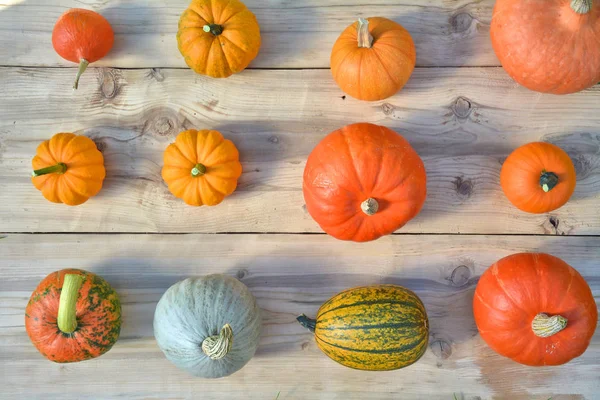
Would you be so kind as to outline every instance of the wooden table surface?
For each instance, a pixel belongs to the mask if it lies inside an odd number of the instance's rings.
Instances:
[[[600,86],[565,97],[538,94],[517,86],[499,66],[488,39],[493,0],[377,0],[372,6],[358,0],[245,0],[261,24],[263,43],[259,56],[245,72],[224,80],[209,79],[187,69],[176,47],[177,21],[189,0],[4,0],[0,6],[0,353],[0,398],[125,399],[372,399],[600,399],[600,329],[586,353],[564,367],[528,368],[496,355],[480,338],[472,317],[472,296],[479,276],[493,262],[514,252],[539,251],[557,255],[583,273],[598,300],[600,296]],[[428,198],[422,213],[398,233],[367,244],[345,243],[324,235],[306,212],[301,189],[303,169],[309,152],[329,131],[361,120],[388,126],[404,135],[423,158],[428,174]],[[158,348],[152,334],[153,309],[164,290],[185,277],[219,272],[239,277],[256,296],[264,312],[264,331],[257,355],[242,371],[228,378],[210,381],[192,378],[169,363]],[[431,325],[430,348],[419,362],[403,370],[380,373],[360,372],[339,366],[319,351],[310,333],[294,321],[298,313],[315,314],[321,302],[347,287],[384,282],[400,284],[416,291],[427,307]],[[45,360],[31,344],[24,330],[24,308],[34,287],[49,272],[68,267],[83,268],[103,275],[122,296],[124,321],[120,341],[100,359],[61,366]],[[413,35],[417,49],[417,68],[405,89],[386,101],[367,103],[343,95],[328,71],[330,50],[339,33],[358,17],[385,16],[403,24]],[[237,192],[216,208],[191,208],[172,196],[160,176],[163,150],[185,128],[216,128],[239,146],[244,169]],[[502,162],[515,147],[536,140],[557,143],[571,155],[578,173],[577,191],[567,206],[547,215],[524,214],[508,204],[498,183]],[[47,202],[30,182],[31,161],[38,143],[63,130],[91,136],[105,156],[107,176],[102,193],[76,209]],[[52,28],[59,15],[72,6],[100,11],[116,29],[116,43],[110,55],[85,73],[76,93],[71,90],[75,67],[55,54],[50,41]]]

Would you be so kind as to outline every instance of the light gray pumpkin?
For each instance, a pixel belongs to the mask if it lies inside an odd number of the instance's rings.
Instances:
[[[242,368],[253,356],[258,346],[261,330],[261,321],[260,310],[253,295],[244,284],[232,277],[224,275],[210,275],[200,278],[188,278],[173,285],[167,290],[158,303],[154,317],[154,334],[159,346],[167,358],[178,367],[193,375],[208,378],[218,378],[230,375]]]

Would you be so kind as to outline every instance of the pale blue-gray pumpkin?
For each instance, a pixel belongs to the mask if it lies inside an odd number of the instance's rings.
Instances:
[[[173,285],[167,290],[158,303],[154,318],[154,333],[159,346],[167,358],[178,367],[193,375],[205,378],[218,378],[230,375],[241,369],[254,355],[258,346],[261,330],[261,313],[254,297],[245,285],[233,277],[215,274],[197,278],[188,278]]]

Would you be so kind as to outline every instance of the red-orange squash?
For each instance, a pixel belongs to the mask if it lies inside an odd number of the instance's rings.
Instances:
[[[181,15],[177,35],[178,47],[188,66],[197,73],[218,78],[228,77],[245,69],[258,54],[261,44],[260,27],[254,14],[239,0],[192,0],[187,10]]]
[[[575,168],[568,154],[557,146],[549,143],[537,142],[527,144],[517,149],[507,158],[502,167],[500,178],[501,186],[505,194],[511,203],[521,210],[530,213],[546,213],[557,209],[565,205],[574,192],[576,185],[576,173]]]
[[[162,176],[172,194],[184,200],[188,205],[197,206],[207,205],[212,206],[219,204],[236,189],[238,179],[242,173],[242,167],[239,161],[239,153],[233,142],[224,138],[220,132],[212,130],[186,130],[177,136],[175,143],[169,145],[164,153],[164,166],[162,170]]]
[[[43,196],[48,200],[55,203],[63,203],[71,206],[80,205],[99,193],[106,175],[103,155],[97,148],[95,143],[88,137],[76,135],[72,133],[57,133],[49,140],[43,142],[38,146],[36,155],[32,161],[33,171],[31,179],[35,187],[42,192]]]
[[[112,47],[114,42],[114,32],[109,22],[101,15],[93,11],[75,8],[77,9],[70,9],[61,16],[56,23],[52,35],[52,43],[55,50],[62,58],[79,64],[79,68],[73,88],[78,89],[79,79],[90,63],[96,62],[108,54]]]
[[[590,87],[600,82],[600,0],[496,0],[491,25],[491,39],[494,50],[506,72],[520,84],[534,91],[557,94],[567,94],[577,92]]]
[[[90,272],[74,269],[67,269],[50,273],[38,286],[32,294],[26,308],[25,319],[25,328],[32,342],[42,355],[54,362],[63,363],[82,361],[100,356],[110,350],[119,337],[121,325],[121,306],[118,295],[104,279]]]
[[[309,213],[325,232],[339,239],[361,242],[370,241],[391,233],[403,226],[420,212],[426,197],[426,174],[423,162],[416,152],[404,138],[388,128],[367,123],[349,125],[329,134],[317,145],[308,158],[304,173],[303,191],[307,209]]]
[[[414,69],[416,61],[416,52],[414,43],[408,31],[399,24],[386,18],[375,17],[366,19],[361,18],[355,23],[345,29],[335,43],[331,54],[330,67],[335,81],[344,92],[357,99],[370,101],[381,100],[392,96],[405,86]]]
[[[546,254],[530,254],[523,253],[512,255],[502,259],[493,265],[482,275],[476,288],[473,305],[475,322],[483,339],[494,351],[519,363],[531,366],[558,365],[563,364],[583,354],[589,345],[595,330],[598,317],[596,304],[590,288],[582,276],[574,269],[559,258]]]

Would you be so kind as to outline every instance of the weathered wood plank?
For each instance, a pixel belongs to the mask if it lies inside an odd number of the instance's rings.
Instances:
[[[358,0],[324,2],[317,0],[302,1],[246,0],[246,4],[256,15],[261,25],[263,43],[260,54],[250,67],[271,68],[328,68],[331,47],[343,29],[359,17],[383,16],[401,23],[413,36],[417,49],[417,63],[421,66],[495,66],[500,65],[493,52],[489,38],[489,27],[494,1],[446,0],[408,0],[401,3],[391,0],[382,0],[370,5]],[[177,49],[176,34],[180,14],[187,8],[190,0],[127,0],[89,0],[83,3],[77,0],[7,0],[0,7],[0,54],[2,65],[21,66],[45,66],[72,65],[55,54],[50,41],[53,26],[62,12],[73,7],[93,9],[103,14],[112,24],[116,34],[115,49],[99,65],[115,67],[186,67]]]
[[[479,337],[472,318],[471,303],[478,276],[496,260],[513,253],[527,251],[549,252],[564,259],[582,273],[591,286],[596,298],[600,299],[600,271],[596,265],[600,254],[600,238],[513,236],[436,236],[413,235],[387,237],[372,243],[357,245],[318,235],[75,235],[9,235],[0,241],[0,371],[3,382],[2,397],[13,398],[25,391],[31,397],[89,398],[194,398],[213,399],[274,399],[279,391],[281,399],[451,399],[454,392],[459,399],[594,399],[600,389],[600,330],[585,355],[566,365],[554,368],[527,368],[494,354]],[[152,331],[153,312],[158,299],[170,285],[183,278],[207,273],[227,273],[242,279],[257,297],[264,314],[264,332],[258,353],[248,366],[230,378],[212,381],[194,379],[179,371],[166,360],[154,342]],[[348,287],[383,282],[400,284],[412,289],[423,299],[429,314],[431,329],[430,348],[417,364],[403,370],[386,373],[369,373],[351,370],[337,365],[318,350],[310,334],[294,321],[299,313],[315,314],[321,303],[334,294]],[[102,274],[122,296],[124,321],[121,339],[109,353],[99,359],[77,364],[59,365],[44,361],[30,343],[23,326],[24,307],[32,290],[45,275],[54,270],[68,267],[81,268]]]
[[[279,71],[251,71],[224,81],[200,77],[188,70],[131,70],[101,69],[89,70],[77,92],[71,92],[71,69],[4,68],[0,72],[0,232],[321,232],[304,209],[301,185],[304,163],[311,150],[328,132],[353,122],[366,121],[385,125],[405,135],[425,161],[428,177],[428,198],[423,212],[400,232],[414,233],[505,233],[598,235],[600,231],[600,162],[600,115],[597,111],[600,91],[593,89],[567,97],[543,96],[517,87],[499,68],[418,69],[405,90],[385,102],[365,103],[343,96],[325,70]],[[186,206],[171,195],[160,177],[163,151],[179,131],[189,127],[219,129],[239,146],[244,168],[238,191],[218,207],[197,209]],[[498,183],[501,164],[512,149],[536,139],[556,143],[569,152],[578,170],[578,187],[570,204],[549,215],[531,215],[518,211],[507,202]],[[91,136],[105,155],[108,176],[102,193],[84,205],[74,208],[48,203],[29,181],[30,161],[39,143],[59,131],[73,131]]]

